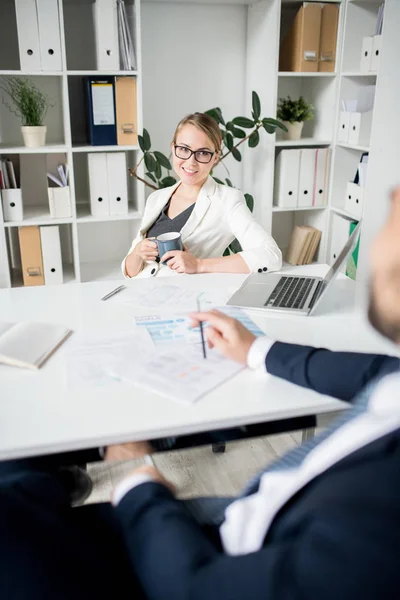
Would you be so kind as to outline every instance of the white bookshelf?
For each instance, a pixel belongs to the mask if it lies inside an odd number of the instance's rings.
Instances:
[[[346,0],[332,2],[341,5],[335,73],[296,73],[279,71],[279,43],[300,5],[301,0],[136,0],[134,32],[138,65],[137,72],[119,71],[120,75],[137,75],[139,132],[145,124],[151,136],[152,146],[168,155],[175,125],[185,114],[220,106],[226,119],[251,113],[251,91],[255,89],[261,98],[262,116],[275,117],[278,98],[289,94],[294,97],[302,95],[315,106],[317,118],[305,124],[302,138],[298,143],[263,133],[257,149],[244,148],[242,162],[226,161],[233,184],[255,197],[255,218],[274,235],[283,250],[287,247],[291,231],[296,224],[313,225],[323,231],[317,262],[332,262],[343,217],[355,217],[345,210],[346,183],[353,179],[362,152],[369,152],[369,169],[364,201],[362,234],[357,278],[364,283],[368,274],[368,253],[373,235],[384,218],[387,192],[398,178],[400,127],[396,100],[400,91],[396,56],[400,56],[400,37],[395,25],[400,20],[400,1],[386,0],[380,69],[377,73],[363,73],[360,69],[362,39],[374,33],[380,0]],[[0,28],[6,35],[0,43],[0,74],[30,74],[41,88],[57,98],[57,108],[48,114],[48,146],[32,151],[21,146],[18,123],[0,106],[0,153],[19,161],[45,156],[47,162],[63,154],[70,168],[73,217],[59,222],[68,281],[89,281],[120,277],[120,264],[138,227],[148,191],[129,177],[129,209],[126,215],[102,219],[90,214],[86,163],[88,152],[121,151],[121,146],[91,147],[84,138],[83,101],[79,93],[82,77],[95,73],[100,75],[115,74],[96,70],[92,0],[59,0],[63,67],[59,72],[23,73],[19,70],[17,32],[7,9]],[[324,207],[283,209],[273,206],[274,166],[276,156],[283,148],[330,148],[328,194]],[[341,100],[352,97],[362,87],[374,84],[376,91],[371,138],[368,144],[350,144],[337,141]],[[18,225],[54,222],[32,199],[28,202],[23,223],[4,223],[0,213],[0,286],[15,285],[16,278],[9,255],[10,238],[15,238]],[[137,146],[124,147],[128,166],[134,165],[139,152]],[[190,31],[190,57],[182,57],[181,35]],[[216,175],[224,179],[228,174],[221,166]],[[1,52],[2,44],[7,44],[8,53]],[[7,0],[7,7],[13,6],[13,0]]]
[[[86,110],[82,79],[88,75],[135,76],[137,80],[138,130],[143,130],[142,110],[140,1],[128,0],[131,32],[135,44],[137,70],[131,71],[120,70],[106,71],[97,69],[93,9],[93,0],[54,0],[58,6],[62,62],[62,69],[58,71],[21,70],[18,42],[18,32],[14,0],[5,0],[2,4],[2,21],[0,25],[0,76],[27,76],[52,99],[54,106],[50,107],[45,119],[47,130],[46,146],[34,149],[23,146],[19,120],[0,101],[0,155],[11,159],[17,171],[31,174],[21,184],[23,199],[24,217],[22,221],[5,222],[0,205],[0,287],[21,286],[22,282],[18,238],[18,227],[33,225],[59,225],[65,283],[123,277],[118,267],[136,232],[143,212],[145,196],[143,186],[127,174],[128,192],[128,213],[97,218],[90,213],[87,155],[92,152],[126,152],[128,166],[135,166],[139,146],[92,146],[87,143]],[[72,217],[60,219],[51,217],[48,204],[46,172],[59,162],[67,162],[69,169],[69,182],[72,206]]]

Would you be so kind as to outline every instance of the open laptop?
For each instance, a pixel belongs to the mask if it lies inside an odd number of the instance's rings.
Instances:
[[[361,222],[359,222],[351,234],[335,262],[324,278],[298,275],[283,275],[279,274],[263,275],[254,274],[249,276],[239,290],[228,300],[227,304],[240,307],[257,308],[301,315],[311,315],[321,299],[327,292],[331,284],[339,272],[342,265],[356,246],[360,232]]]

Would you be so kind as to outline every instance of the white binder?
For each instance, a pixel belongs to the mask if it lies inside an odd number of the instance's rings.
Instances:
[[[348,141],[349,133],[350,119],[350,115],[351,113],[347,111],[341,111],[340,114],[339,125],[338,138],[338,142],[342,142],[347,143]]]
[[[373,36],[363,37],[360,64],[360,71],[364,73],[370,72],[371,68],[371,64],[373,45]]]
[[[372,121],[372,117],[373,111],[371,110],[363,113],[358,112],[354,112],[350,113],[350,120],[348,142],[349,144],[358,145],[370,145],[370,140]]]
[[[346,191],[345,210],[352,215],[355,219],[360,220],[362,217],[363,210],[364,192],[364,188],[359,185],[352,182],[347,183]]]
[[[58,4],[56,0],[36,0],[37,8],[37,13],[40,42],[41,69],[45,71],[49,70],[62,71],[60,28],[58,8]]]
[[[45,285],[58,284],[63,284],[63,275],[59,226],[41,226],[40,231],[41,247],[42,251],[43,269]]]
[[[298,202],[298,186],[299,178],[300,156],[300,150],[296,149],[291,149],[287,150],[282,150],[277,157],[275,165],[274,190],[274,205],[284,208],[296,207]]]
[[[332,265],[338,257],[346,242],[349,236],[350,226],[350,222],[347,220],[335,214],[333,217],[332,222],[330,250],[328,260],[329,264]],[[342,269],[342,271],[345,270],[345,265]]]
[[[3,189],[1,191],[3,212],[4,222],[15,221],[23,221],[23,211],[22,194],[21,189]]]
[[[39,37],[39,32],[37,16],[36,0],[15,0],[15,4],[17,27],[21,71],[41,71],[41,61]]]
[[[110,215],[126,214],[128,211],[128,201],[127,178],[126,156],[125,152],[111,152],[107,154],[108,191],[109,193],[109,208]]]
[[[328,177],[328,164],[329,152],[328,148],[316,148],[316,162],[315,183],[313,200],[312,205],[315,206],[324,206],[326,202],[327,187]]]
[[[313,149],[302,149],[300,155],[299,185],[298,188],[298,207],[311,207],[313,202],[316,165],[316,149],[312,148]]]
[[[118,25],[117,4],[116,0],[96,0],[93,6],[94,16],[94,24],[96,44],[97,70],[101,70],[112,71],[119,70],[119,52]]]
[[[372,50],[371,57],[370,72],[377,72],[379,68],[381,48],[382,44],[382,35],[377,35],[372,37]]]
[[[110,214],[109,196],[108,187],[107,158],[106,153],[99,153],[89,153],[88,158],[89,184],[90,190],[90,202],[91,214],[94,216],[105,216]]]

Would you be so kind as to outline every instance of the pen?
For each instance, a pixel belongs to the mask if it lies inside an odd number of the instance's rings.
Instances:
[[[204,337],[203,327],[203,323],[200,321],[199,327],[200,327],[201,342],[202,344],[203,358],[205,359],[207,358],[206,353],[206,349]],[[200,305],[198,297],[197,299],[197,309],[199,313],[200,311]]]
[[[108,299],[114,295],[125,289],[126,286],[125,285],[121,285],[107,294],[103,297],[100,299],[103,301]]]

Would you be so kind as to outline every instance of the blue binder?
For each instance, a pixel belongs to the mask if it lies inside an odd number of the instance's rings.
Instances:
[[[97,77],[91,76],[85,78],[88,113],[88,131],[89,143],[92,145],[117,145],[116,121],[115,100],[115,78],[112,76]]]

